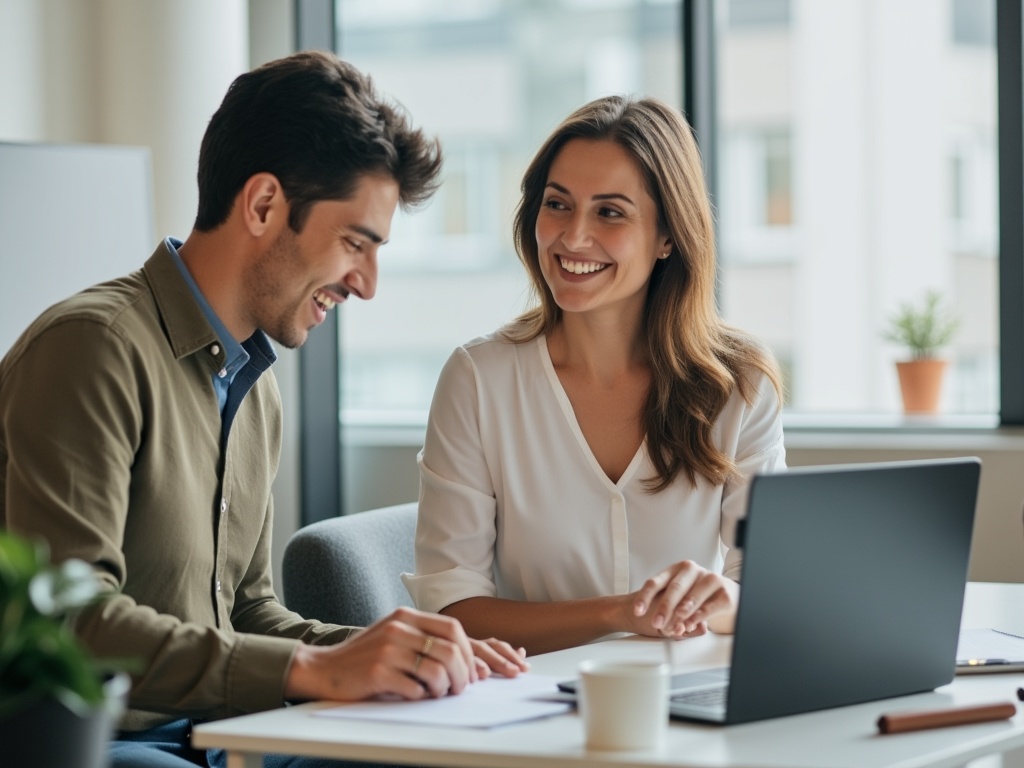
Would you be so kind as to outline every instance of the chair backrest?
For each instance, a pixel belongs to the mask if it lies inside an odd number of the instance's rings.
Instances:
[[[284,600],[287,607],[306,618],[345,625],[366,626],[401,606],[412,606],[412,601],[400,577],[401,573],[414,571],[414,541],[418,504],[413,502],[353,514],[318,522],[300,529],[291,537],[284,552],[282,573]]]

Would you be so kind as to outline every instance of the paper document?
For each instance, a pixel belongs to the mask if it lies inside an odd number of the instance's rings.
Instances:
[[[957,653],[956,674],[1011,672],[1024,671],[1024,637],[995,629],[964,629],[960,631]]]
[[[516,678],[492,677],[470,685],[458,695],[418,701],[390,700],[377,700],[343,705],[314,712],[316,716],[425,725],[438,725],[452,727],[487,728],[561,714],[571,710],[572,704],[555,700],[559,695],[557,684],[559,678],[531,673],[525,673]]]

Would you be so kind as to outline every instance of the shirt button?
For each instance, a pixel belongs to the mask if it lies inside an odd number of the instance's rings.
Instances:
[[[228,505],[226,499],[222,498],[221,501],[220,505],[220,509],[221,513],[222,513],[226,512]]]
[[[222,368],[217,374],[218,377],[222,379],[226,377],[227,373],[226,369]]]
[[[216,581],[216,590],[217,592],[221,592],[221,582],[218,578]]]
[[[210,348],[209,350],[211,354],[215,356],[219,354],[220,350],[220,348],[218,344],[213,344]]]

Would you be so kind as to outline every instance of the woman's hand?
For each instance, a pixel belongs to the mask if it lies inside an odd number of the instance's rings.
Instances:
[[[719,633],[732,633],[739,596],[739,584],[688,560],[674,564],[647,580],[641,589],[632,594],[633,631],[640,634],[678,638],[702,635],[709,629]]]
[[[470,638],[469,642],[474,654],[474,661],[479,679],[485,679],[493,672],[508,677],[515,677],[521,672],[529,671],[530,665],[525,661],[526,653],[524,648],[515,649],[509,643],[492,638],[480,640]]]

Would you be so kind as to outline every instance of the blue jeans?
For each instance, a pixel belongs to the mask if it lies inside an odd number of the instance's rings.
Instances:
[[[110,768],[193,768],[198,765],[207,768],[226,768],[226,753],[222,750],[203,751],[192,748],[190,742],[192,723],[188,720],[179,720],[141,732],[121,732],[116,735],[109,748]],[[269,755],[264,758],[264,768],[361,768],[371,764],[333,761],[321,758],[308,758],[279,755]]]

